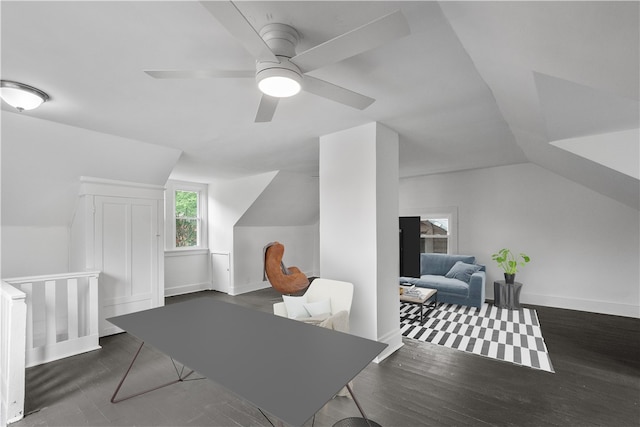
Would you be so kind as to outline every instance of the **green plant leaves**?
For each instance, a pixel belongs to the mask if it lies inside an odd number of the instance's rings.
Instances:
[[[523,266],[531,260],[529,256],[523,253],[519,253],[517,258],[512,252],[512,251],[506,248],[504,248],[496,253],[492,254],[492,259],[498,263],[499,267],[503,269],[505,273],[510,274],[515,274],[518,270],[518,266]],[[518,258],[522,259],[519,262]]]

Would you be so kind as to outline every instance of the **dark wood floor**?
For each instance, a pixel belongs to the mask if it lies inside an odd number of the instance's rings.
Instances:
[[[548,373],[493,360],[434,345],[405,340],[405,346],[380,364],[371,364],[354,380],[354,390],[367,415],[384,426],[622,426],[637,427],[640,423],[640,320],[534,306],[538,311],[543,333],[556,374]],[[15,426],[270,426],[257,409],[208,380],[184,382],[117,404],[110,404],[109,399],[139,344],[137,339],[125,333],[100,339],[103,349],[28,369],[26,388],[26,417]],[[124,394],[174,379],[174,368],[166,356],[152,348],[145,347],[123,389]],[[212,297],[270,312],[272,303],[281,299],[273,290],[267,289],[235,297],[215,292],[205,292],[167,299],[167,304],[195,297]],[[358,415],[357,408],[349,398],[334,398],[315,417],[315,426],[328,426],[345,417]]]

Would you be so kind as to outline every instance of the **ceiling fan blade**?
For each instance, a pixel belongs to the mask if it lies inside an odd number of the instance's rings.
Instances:
[[[200,3],[228,30],[231,35],[235,37],[254,58],[260,61],[280,62],[256,30],[251,25],[247,19],[231,1],[201,1]]]
[[[270,122],[272,119],[279,101],[279,98],[273,97],[263,94],[259,105],[255,120],[256,123]]]
[[[248,78],[255,77],[255,71],[251,70],[144,70],[145,73],[152,77],[159,79],[195,79],[218,78]]]
[[[410,29],[406,20],[400,10],[379,18],[371,22],[305,51],[290,59],[297,66],[304,72],[314,70],[326,65],[332,64],[377,47],[387,42],[410,34]]]
[[[366,96],[335,85],[320,79],[305,75],[303,81],[303,89],[308,92],[360,110],[363,110],[373,103],[375,99]]]

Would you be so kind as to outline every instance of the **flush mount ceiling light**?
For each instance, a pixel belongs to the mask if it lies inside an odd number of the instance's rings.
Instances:
[[[31,86],[17,82],[4,80],[0,80],[0,97],[7,103],[21,112],[25,110],[31,110],[37,108],[44,102],[45,102],[51,98],[44,92]]]

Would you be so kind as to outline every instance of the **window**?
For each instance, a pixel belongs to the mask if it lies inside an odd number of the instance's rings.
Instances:
[[[449,231],[449,218],[421,218],[420,225],[420,247],[421,253],[440,253],[445,254],[449,253],[449,240],[450,236]]]
[[[167,218],[166,223],[167,231],[166,250],[204,249],[207,247],[206,240],[206,204],[207,186],[203,184],[173,181],[167,183],[166,200],[166,210]]]
[[[200,225],[200,219],[198,216],[199,197],[197,192],[191,191],[175,190],[175,247],[199,247],[198,240]]]
[[[457,215],[458,209],[454,205],[449,207],[427,208],[413,208],[401,212],[402,216],[420,216],[420,253],[435,253],[458,254],[457,234],[458,220]]]

